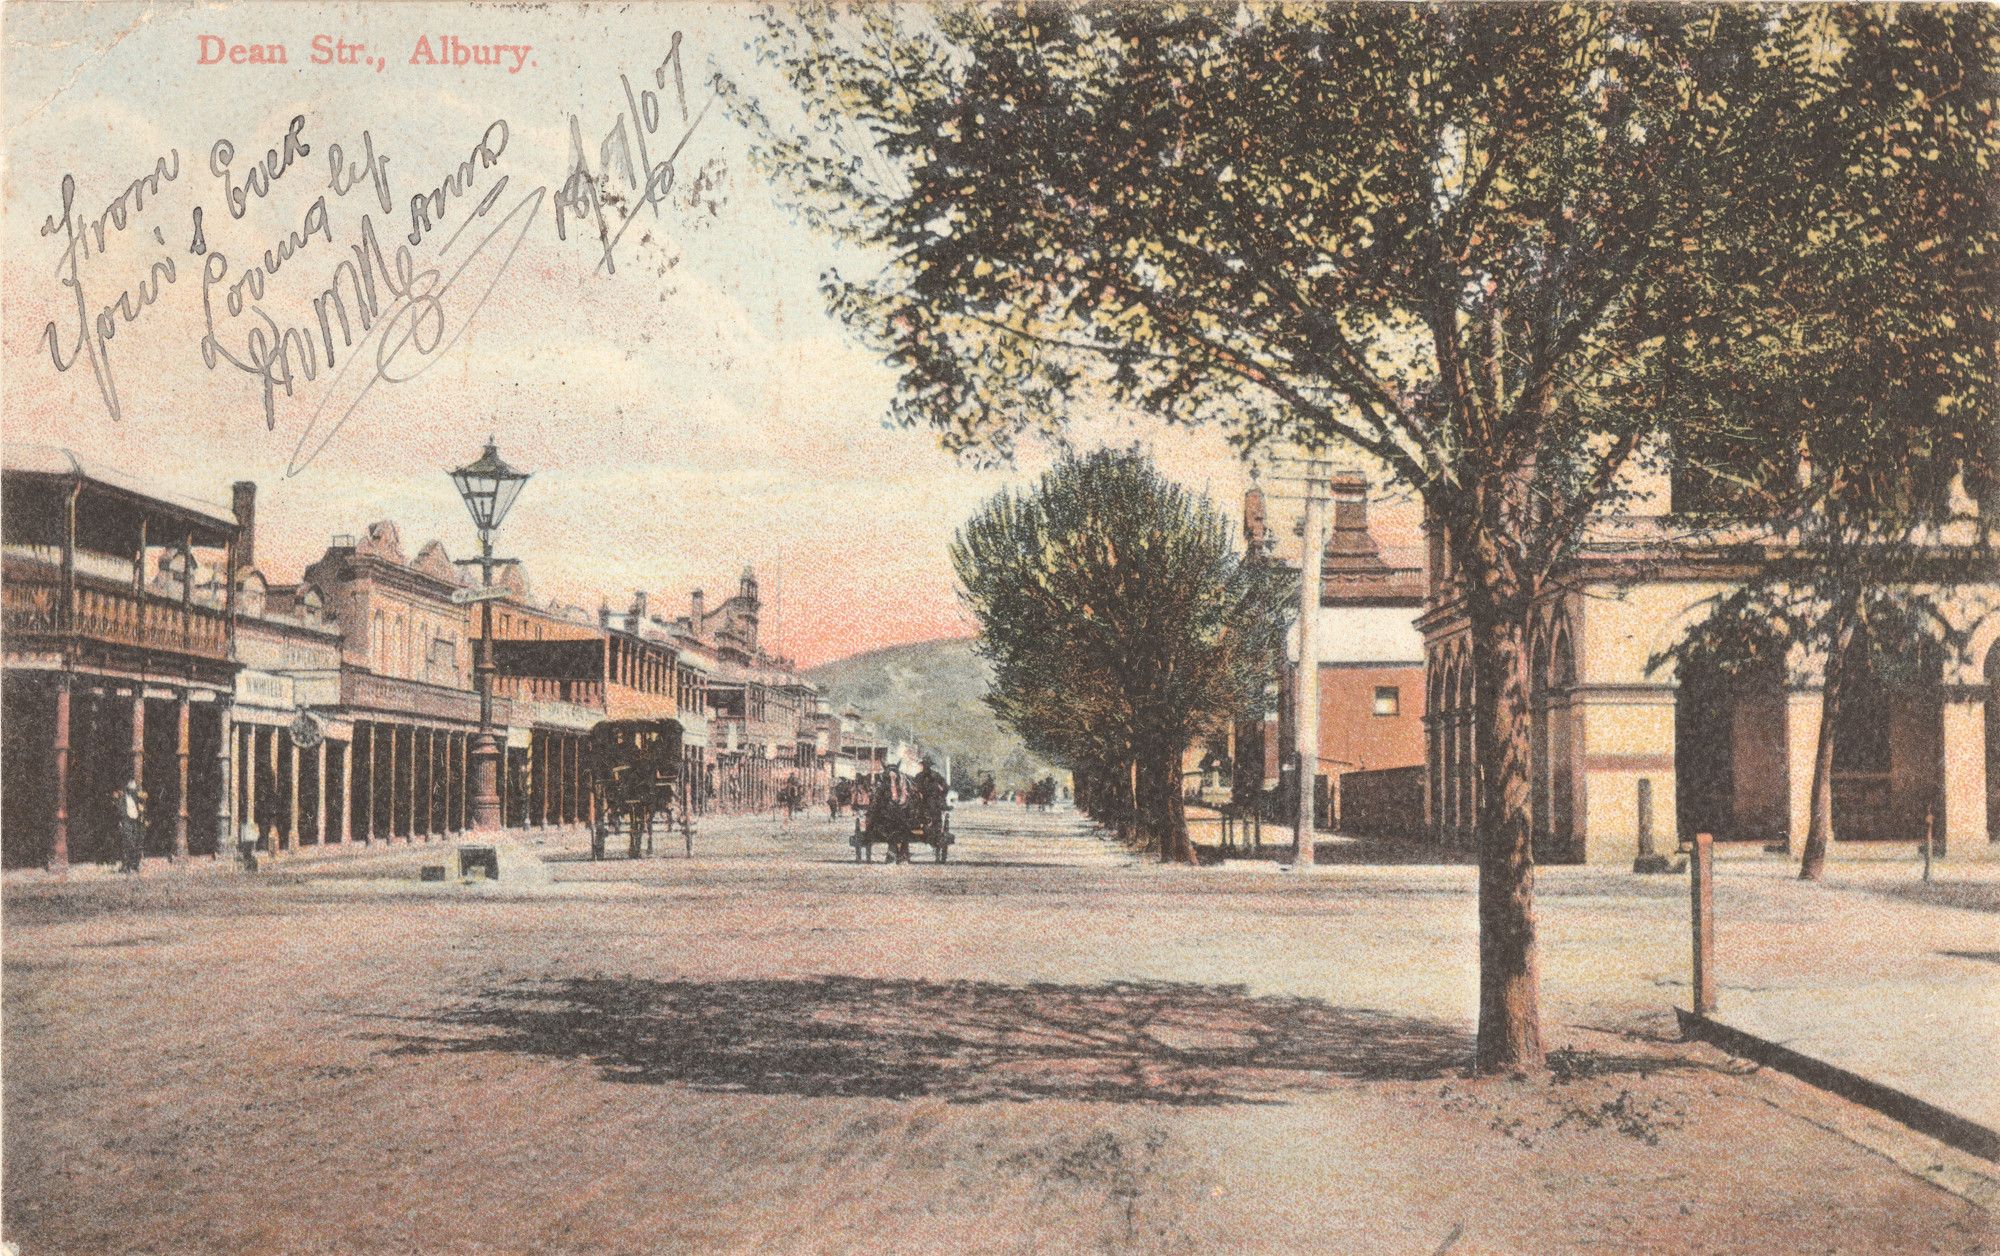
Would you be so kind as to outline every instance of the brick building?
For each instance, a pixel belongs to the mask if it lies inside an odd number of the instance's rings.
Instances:
[[[1318,760],[1314,773],[1316,826],[1324,830],[1343,828],[1343,801],[1360,791],[1370,830],[1419,834],[1423,823],[1421,774],[1425,751],[1423,725],[1426,707],[1423,642],[1415,625],[1424,605],[1423,570],[1415,555],[1384,550],[1369,526],[1369,483],[1357,472],[1340,472],[1332,482],[1332,523],[1326,545],[1314,645],[1319,686]],[[1271,709],[1260,722],[1237,725],[1233,795],[1239,799],[1260,797],[1268,818],[1289,819],[1293,794],[1294,690],[1297,665],[1295,634],[1292,656],[1276,679]],[[1246,496],[1244,522],[1246,546],[1269,562],[1278,545],[1270,531],[1262,491],[1253,487]],[[1401,803],[1385,813],[1384,789]]]

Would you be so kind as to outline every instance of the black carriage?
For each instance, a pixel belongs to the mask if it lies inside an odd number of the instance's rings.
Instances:
[[[855,802],[855,827],[851,842],[857,862],[873,862],[875,845],[886,846],[885,862],[909,862],[911,845],[931,846],[936,863],[947,862],[952,839],[948,796],[940,778],[919,776],[907,782],[889,773],[880,778],[857,787],[857,792],[866,791],[867,803]]]
[[[656,832],[681,832],[686,854],[691,857],[693,829],[684,774],[682,726],[676,720],[605,720],[591,730],[587,749],[594,814],[591,851],[593,859],[603,859],[609,838],[622,832],[627,838],[630,859],[653,854]]]

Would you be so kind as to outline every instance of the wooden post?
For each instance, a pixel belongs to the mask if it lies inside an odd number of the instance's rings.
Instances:
[[[1936,808],[1927,809],[1925,837],[1923,847],[1923,880],[1927,883],[1932,882],[1933,867]]]
[[[1704,1016],[1715,1012],[1717,1005],[1714,968],[1713,841],[1711,833],[1696,834],[1690,866],[1693,955],[1693,1012]]]
[[[1652,808],[1652,782],[1650,778],[1640,778],[1636,784],[1636,804],[1638,853],[1641,858],[1655,855]]]

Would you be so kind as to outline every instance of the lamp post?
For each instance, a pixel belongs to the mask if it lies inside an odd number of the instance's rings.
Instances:
[[[493,555],[492,536],[530,476],[501,460],[491,435],[480,458],[452,472],[450,477],[465,503],[479,532],[481,551],[481,633],[475,671],[480,703],[479,729],[470,750],[471,824],[475,831],[492,831],[504,827],[499,790],[500,746],[493,725],[493,631],[492,598]]]

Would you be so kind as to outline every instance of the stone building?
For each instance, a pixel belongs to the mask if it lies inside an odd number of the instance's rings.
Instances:
[[[769,653],[758,643],[762,604],[755,572],[745,567],[735,595],[710,608],[701,589],[692,593],[688,612],[671,625],[675,644],[704,657],[708,748],[715,806],[732,811],[755,811],[775,806],[778,789],[787,781],[796,781],[806,802],[821,800],[831,781],[830,768],[821,762],[818,746],[816,690],[788,659]]]
[[[1668,474],[1633,473],[1624,510],[1594,520],[1583,546],[1536,610],[1531,640],[1532,730],[1531,814],[1538,860],[1629,863],[1646,841],[1665,849],[1704,830],[1721,840],[1799,847],[1807,830],[1824,661],[1795,649],[1734,677],[1655,664],[1698,621],[1706,601],[1745,578],[1727,546],[1683,541],[1675,520],[1692,490]],[[1834,837],[1845,852],[1922,841],[1928,823],[1952,857],[1988,857],[2000,811],[1995,795],[1995,684],[2000,678],[2000,583],[1988,582],[1954,591],[1948,610],[1969,642],[1957,655],[1912,658],[1904,676],[1870,674],[1865,663],[1837,722],[1832,786]],[[1430,593],[1421,623],[1428,661],[1431,825],[1440,842],[1470,848],[1480,786],[1472,751],[1471,718],[1477,706],[1464,620],[1442,535],[1430,537]]]

